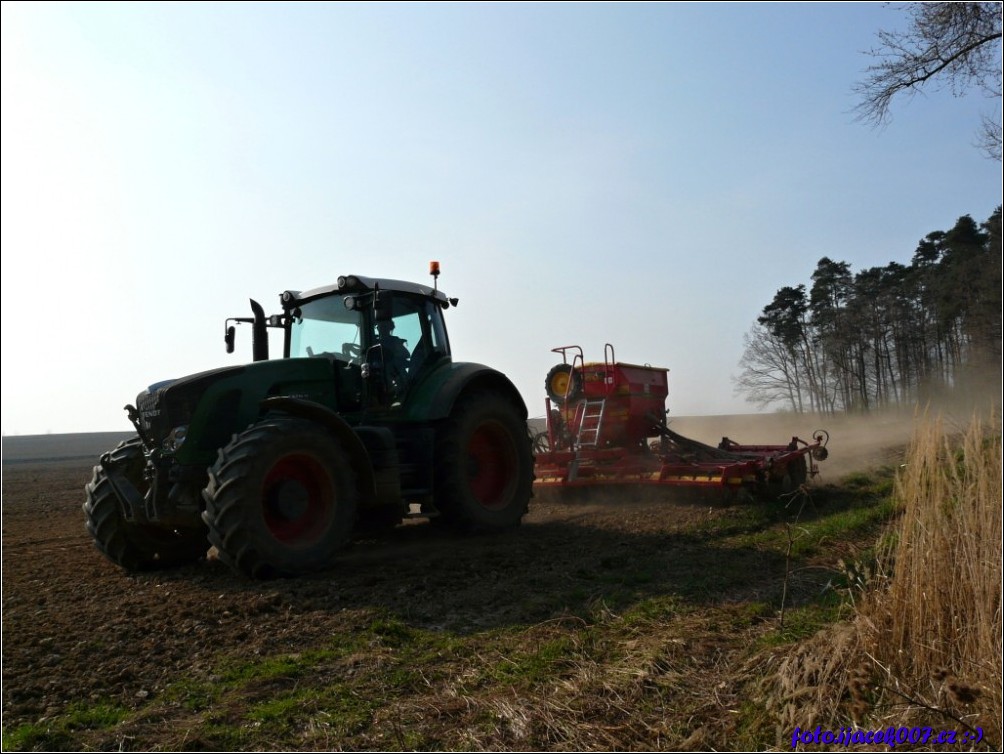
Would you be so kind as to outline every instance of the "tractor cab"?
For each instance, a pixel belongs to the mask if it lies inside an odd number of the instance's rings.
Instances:
[[[279,296],[283,314],[266,317],[261,306],[252,300],[253,318],[229,318],[226,324],[227,352],[233,352],[234,323],[253,324],[253,357],[255,361],[269,360],[267,328],[283,329],[283,358],[323,358],[331,361],[335,369],[340,410],[367,408],[391,408],[401,406],[411,388],[437,363],[450,361],[451,352],[442,310],[458,303],[434,287],[396,280],[350,275],[339,277],[335,284],[304,291],[287,290]],[[431,274],[438,276],[438,263],[433,263]]]
[[[350,275],[339,278],[337,284],[304,292],[285,291],[280,298],[285,314],[279,319],[285,329],[284,358],[327,358],[334,361],[346,383],[360,386],[359,396],[368,395],[370,405],[399,405],[424,373],[438,362],[450,360],[451,352],[443,315],[444,309],[457,302],[436,289],[407,282]]]

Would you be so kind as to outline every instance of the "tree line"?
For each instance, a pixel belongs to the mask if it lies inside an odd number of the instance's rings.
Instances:
[[[760,408],[771,406],[799,412],[867,411],[896,404],[911,404],[938,391],[958,386],[966,374],[988,368],[1000,375],[1002,332],[1002,255],[1001,210],[999,206],[986,222],[978,224],[966,214],[950,230],[929,232],[920,242],[909,264],[895,262],[853,273],[849,264],[824,257],[818,262],[809,285],[786,286],[777,291],[746,336],[735,390]]]

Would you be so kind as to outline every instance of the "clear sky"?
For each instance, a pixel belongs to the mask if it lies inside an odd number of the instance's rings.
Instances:
[[[461,304],[446,312],[455,358],[491,364],[511,376],[535,417],[543,414],[543,381],[559,345],[581,344],[594,361],[610,341],[619,360],[669,367],[671,416],[751,412],[733,385],[745,333],[779,287],[807,282],[821,256],[849,262],[854,270],[910,259],[918,241],[930,231],[948,229],[964,213],[984,222],[1001,200],[1001,167],[974,148],[981,110],[998,103],[934,91],[893,103],[893,122],[879,130],[855,122],[853,85],[862,79],[878,30],[903,27],[904,12],[883,3],[645,4],[2,3],[2,432],[6,435],[131,429],[122,407],[149,383],[250,359],[250,332],[239,329],[237,353],[224,353],[223,319],[249,315],[249,296],[276,312],[281,290],[313,288],[350,273],[427,281],[428,261],[441,261],[440,287]]]

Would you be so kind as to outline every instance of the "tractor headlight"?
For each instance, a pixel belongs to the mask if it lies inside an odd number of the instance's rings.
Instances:
[[[337,279],[337,284],[339,289],[355,289],[359,287],[359,279],[353,275],[347,276],[339,276]]]
[[[181,425],[172,429],[163,443],[163,447],[165,451],[173,453],[178,451],[185,441],[187,434],[188,425]]]

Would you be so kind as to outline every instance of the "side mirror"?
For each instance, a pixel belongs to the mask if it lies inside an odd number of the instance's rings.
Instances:
[[[235,331],[235,327],[232,325],[225,329],[225,335],[226,353],[234,353]]]

